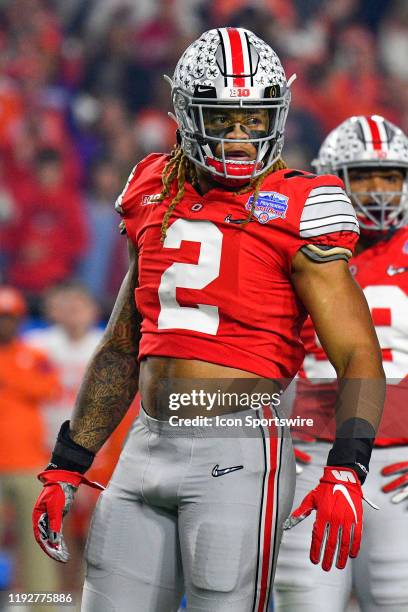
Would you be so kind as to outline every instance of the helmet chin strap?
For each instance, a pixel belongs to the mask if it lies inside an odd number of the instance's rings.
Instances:
[[[245,164],[240,164],[235,161],[237,160],[225,160],[225,164],[229,173],[229,176],[223,176],[224,168],[224,162],[217,158],[206,157],[205,160],[206,165],[213,180],[224,185],[238,187],[249,183],[252,178],[247,175],[255,170],[256,159]],[[261,169],[263,164],[259,161],[256,169]]]
[[[206,164],[206,170],[202,167],[198,167],[197,170],[202,174],[205,179],[210,181],[216,184],[221,185],[232,188],[240,188],[250,183],[251,178],[238,178],[221,176],[212,171],[212,164],[207,164],[208,158],[205,158]],[[213,161],[211,157],[210,162]]]
[[[250,182],[250,179],[229,178],[216,175],[209,173],[213,181],[224,186],[229,187],[234,187],[238,188],[242,187]]]

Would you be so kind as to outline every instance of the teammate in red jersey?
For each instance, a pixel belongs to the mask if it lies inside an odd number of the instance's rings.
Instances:
[[[384,413],[371,459],[371,474],[364,487],[365,494],[381,508],[381,512],[367,514],[364,518],[364,536],[360,554],[343,572],[333,571],[329,582],[321,569],[305,563],[304,555],[308,545],[308,525],[303,526],[284,537],[280,553],[276,581],[276,607],[278,611],[295,612],[301,609],[307,612],[326,611],[329,600],[331,612],[344,612],[353,588],[363,612],[386,610],[401,612],[408,610],[408,523],[406,514],[408,493],[408,420],[406,412],[408,400],[408,226],[408,138],[395,126],[380,116],[365,117],[361,116],[348,119],[332,132],[322,144],[316,165],[319,172],[333,171],[343,178],[360,222],[361,234],[354,256],[350,261],[350,269],[367,298],[382,350],[383,364],[387,379],[387,393]],[[299,443],[299,450],[307,452],[312,460],[298,478],[296,498],[301,499],[325,463],[325,457],[335,434],[334,413],[336,374],[325,353],[309,318],[302,332],[307,352],[299,381],[294,413],[314,418],[316,440],[314,444]]]
[[[362,458],[356,462],[356,440],[350,439],[340,458],[337,440],[324,475],[313,494],[318,517],[343,530],[341,565],[359,550],[361,516],[361,486],[382,408],[384,383],[380,351],[364,297],[351,278],[346,264],[358,235],[357,219],[339,178],[321,177],[287,169],[280,157],[291,86],[274,51],[251,32],[242,29],[226,28],[206,32],[183,53],[170,84],[180,140],[171,155],[151,155],[137,165],[116,204],[129,240],[130,269],[122,287],[103,340],[87,371],[71,421],[63,424],[49,467],[39,475],[45,486],[33,513],[35,536],[47,554],[63,562],[69,557],[61,534],[61,519],[95,454],[123,416],[139,387],[144,409],[135,422],[109,486],[102,495],[92,522],[86,553],[87,569],[82,611],[165,612],[176,610],[184,587],[189,611],[260,612],[267,608],[283,523],[290,511],[294,487],[294,461],[290,438],[283,427],[269,427],[273,410],[268,404],[256,411],[240,403],[241,391],[267,390],[270,398],[281,390],[283,378],[292,379],[303,359],[303,347],[298,335],[308,308],[341,379],[356,376],[369,381],[361,396],[348,399],[338,430],[351,424],[364,429]],[[339,477],[348,479],[343,487],[354,500],[356,519],[347,510],[343,496],[332,495]],[[227,413],[235,427],[217,426],[217,418]],[[340,310],[335,326],[330,313],[335,305]],[[313,546],[321,544],[321,532],[315,531]],[[257,416],[271,418],[248,428]],[[334,216],[325,217],[327,199]],[[182,420],[198,416],[193,427]],[[325,554],[328,559],[334,554],[330,542]],[[233,404],[223,403],[227,393]],[[366,408],[375,387],[373,402]]]

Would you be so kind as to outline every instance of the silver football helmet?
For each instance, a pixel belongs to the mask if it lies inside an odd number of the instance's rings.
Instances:
[[[172,79],[166,77],[171,84],[175,118],[179,127],[182,148],[188,158],[196,165],[210,172],[217,180],[231,184],[246,182],[264,172],[279,158],[284,143],[284,129],[290,102],[290,86],[295,77],[287,81],[284,70],[278,57],[271,47],[251,32],[242,28],[221,28],[208,31],[188,47],[178,62]],[[264,131],[247,129],[248,136],[245,140],[227,138],[230,129],[218,132],[209,128],[205,117],[221,110],[237,109],[245,115],[260,109],[267,111],[267,127]],[[228,159],[225,153],[225,143],[249,142],[256,147],[257,155],[255,160]],[[214,155],[217,148],[218,156]]]
[[[408,223],[408,138],[399,128],[389,121],[378,115],[371,116],[354,116],[344,121],[328,135],[321,146],[317,158],[311,163],[318,173],[330,173],[339,175],[344,181],[348,193],[356,210],[360,226],[364,230],[386,231],[391,228],[397,228]],[[368,192],[359,192],[351,190],[349,171],[356,168],[400,169],[405,175],[402,191]]]

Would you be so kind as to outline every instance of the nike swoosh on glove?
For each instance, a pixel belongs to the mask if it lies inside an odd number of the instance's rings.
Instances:
[[[37,500],[32,513],[33,527],[35,539],[47,555],[56,560],[65,563],[69,560],[70,556],[62,532],[62,523],[63,519],[71,507],[76,491],[81,483],[103,491],[103,486],[87,479],[84,475],[77,472],[55,469],[57,470],[45,470],[38,475],[39,480],[43,483],[44,487]]]
[[[294,452],[296,463],[296,475],[300,475],[303,471],[304,467],[302,466],[305,466],[311,463],[312,459],[312,456],[296,447],[294,447]]]
[[[310,515],[312,511],[316,509],[316,517],[312,532],[312,539],[310,551],[310,560],[315,564],[319,564],[323,552],[322,569],[327,572],[331,569],[334,558],[336,558],[336,568],[343,569],[346,565],[348,557],[355,558],[358,554],[361,542],[363,513],[362,504],[363,494],[360,482],[356,473],[350,468],[328,466],[324,467],[324,474],[317,487],[307,494],[298,508],[294,510],[283,526],[285,530],[293,527]]]
[[[408,497],[408,461],[391,464],[383,468],[381,472],[382,476],[394,476],[400,474],[398,477],[392,480],[382,487],[382,492],[388,493],[396,491],[396,493],[392,496],[391,501],[392,503],[397,504],[407,499]]]

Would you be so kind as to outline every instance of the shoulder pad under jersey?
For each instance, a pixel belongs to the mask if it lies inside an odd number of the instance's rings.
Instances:
[[[163,169],[169,158],[169,155],[158,153],[151,153],[135,165],[132,170],[122,191],[115,202],[115,209],[119,214],[124,215],[125,211],[124,201],[130,194],[135,181],[140,177],[142,173],[146,172],[152,175],[160,176]]]

